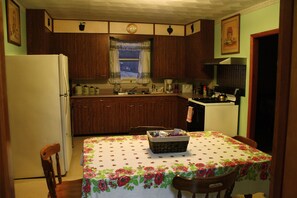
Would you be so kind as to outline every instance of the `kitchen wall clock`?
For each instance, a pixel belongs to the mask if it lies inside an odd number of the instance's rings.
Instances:
[[[127,28],[126,29],[128,33],[133,34],[137,32],[137,25],[135,24],[131,24],[127,25]]]

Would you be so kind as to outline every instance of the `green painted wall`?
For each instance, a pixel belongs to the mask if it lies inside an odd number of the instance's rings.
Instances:
[[[247,131],[247,117],[248,109],[249,85],[250,55],[250,36],[253,34],[275,29],[279,28],[279,1],[275,1],[269,5],[253,11],[241,13],[240,20],[240,53],[236,54],[225,55],[221,55],[221,21],[216,21],[215,26],[215,49],[214,53],[216,58],[225,57],[247,57],[246,80],[246,96],[241,98],[240,116],[239,127],[239,135],[246,135]]]
[[[27,50],[26,33],[26,12],[25,8],[16,1],[15,1],[20,7],[21,28],[21,46],[13,45],[15,44],[8,43],[7,36],[7,29],[6,10],[6,0],[2,0],[2,4],[3,20],[4,39],[5,53],[7,55],[12,55],[27,54]]]

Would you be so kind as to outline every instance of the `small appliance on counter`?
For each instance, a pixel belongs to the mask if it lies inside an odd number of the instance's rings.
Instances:
[[[184,93],[192,93],[193,91],[193,85],[191,84],[182,84],[181,88],[181,92]]]
[[[173,93],[173,89],[172,85],[173,81],[172,79],[165,79],[164,82],[164,89],[165,93]]]

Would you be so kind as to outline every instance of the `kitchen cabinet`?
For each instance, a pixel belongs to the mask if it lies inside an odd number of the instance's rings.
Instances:
[[[71,118],[72,116],[72,130],[74,135],[87,135],[105,133],[116,133],[121,132],[121,123],[118,119],[120,110],[120,104],[119,100],[115,100],[114,98],[81,98],[79,99],[72,99],[71,101],[72,113]]]
[[[167,97],[163,96],[159,97],[155,96],[141,97],[136,97],[107,97],[85,98],[77,98],[71,99],[72,113],[72,128],[74,135],[87,135],[113,133],[127,133],[131,127],[146,125],[158,125],[172,128],[176,127],[177,115],[177,96],[169,96]]]
[[[186,77],[193,79],[206,80],[213,79],[213,67],[209,67],[203,65],[206,61],[214,58],[214,20],[200,20],[200,31],[196,33],[186,36],[185,41],[186,39],[185,46],[186,72]]]
[[[184,78],[185,70],[185,38],[180,36],[154,36],[153,49],[153,56],[152,77],[155,79],[169,78],[180,79]]]
[[[53,36],[54,43],[54,47],[53,51],[58,54],[60,53],[64,54],[68,56],[69,66],[69,75],[70,79],[107,79],[109,71],[109,38],[108,34],[86,33],[55,33]]]
[[[27,44],[27,54],[51,54],[51,47],[52,49],[51,42],[53,33],[45,26],[45,16],[46,18],[45,10],[26,9],[26,24]]]
[[[71,100],[71,117],[72,129],[72,133],[75,135],[86,135],[90,132],[91,128],[91,121],[92,115],[90,115],[92,105],[90,105],[91,100],[77,99],[75,100]]]
[[[184,98],[178,97],[177,102],[178,110],[177,127],[182,129],[185,130],[187,129],[187,125],[186,120],[188,105],[188,99]]]

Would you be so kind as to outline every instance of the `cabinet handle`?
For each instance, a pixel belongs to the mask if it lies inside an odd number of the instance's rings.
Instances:
[[[129,105],[130,108],[134,107],[136,105]]]

